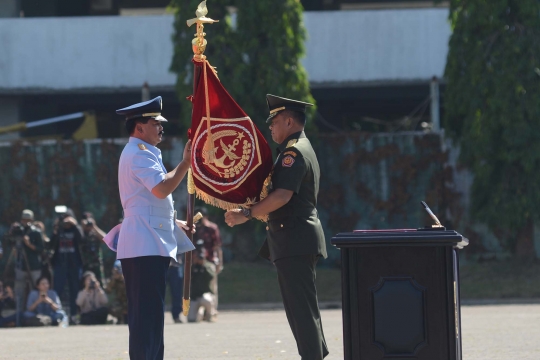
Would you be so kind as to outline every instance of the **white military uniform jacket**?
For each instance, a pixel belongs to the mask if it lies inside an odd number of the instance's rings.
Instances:
[[[117,252],[117,258],[120,259],[154,255],[159,256],[170,257],[176,260],[177,254],[192,250],[194,247],[182,230],[175,224],[175,212],[173,206],[172,194],[163,199],[159,199],[150,192],[156,185],[163,181],[167,172],[163,164],[161,150],[135,137],[130,137],[120,157],[118,175],[119,191],[124,214],[124,221],[108,233],[104,240],[111,249]]]

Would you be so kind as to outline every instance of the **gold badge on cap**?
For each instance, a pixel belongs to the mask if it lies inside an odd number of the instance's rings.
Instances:
[[[294,146],[297,142],[297,140],[295,139],[291,139],[293,140],[290,140],[287,144],[286,148],[289,148]]]
[[[141,143],[139,144],[138,145],[139,149],[141,150],[145,150],[147,149],[145,145]]]

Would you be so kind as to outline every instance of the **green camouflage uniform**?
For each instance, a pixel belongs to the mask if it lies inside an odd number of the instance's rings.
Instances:
[[[95,274],[96,278],[102,286],[104,285],[103,278],[104,274],[103,265],[103,256],[101,247],[102,241],[98,237],[94,230],[92,230],[88,233],[84,232],[84,236],[80,246],[81,254],[83,262],[83,271],[91,271]]]
[[[117,318],[119,323],[124,323],[125,318],[127,315],[128,307],[126,289],[124,280],[122,276],[117,277],[113,276],[107,285],[104,291],[108,294],[109,304],[109,313],[113,316]]]

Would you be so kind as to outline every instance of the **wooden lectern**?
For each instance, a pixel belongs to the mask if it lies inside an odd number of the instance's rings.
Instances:
[[[332,238],[332,244],[341,249],[342,269],[342,286],[344,349],[345,360],[400,360],[407,359],[430,360],[462,360],[461,344],[459,275],[458,249],[468,245],[468,240],[458,233],[441,228],[361,231],[339,234]]]

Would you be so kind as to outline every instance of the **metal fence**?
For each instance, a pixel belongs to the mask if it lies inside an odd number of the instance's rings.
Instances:
[[[321,167],[321,184],[318,209],[328,241],[336,233],[358,229],[399,228],[415,228],[432,223],[419,202],[425,200],[443,222],[452,228],[463,228],[466,221],[465,201],[455,185],[451,154],[439,134],[409,132],[386,134],[349,133],[345,134],[322,134],[312,141]],[[23,209],[28,208],[34,211],[36,219],[44,221],[49,233],[55,216],[54,205],[68,205],[79,217],[85,210],[93,213],[100,227],[106,231],[116,225],[122,214],[118,191],[117,172],[119,155],[128,139],[101,139],[81,142],[68,141],[20,142],[0,144],[0,189],[2,196],[0,203],[0,234],[6,231],[10,223],[18,220]],[[226,246],[227,259],[252,260],[256,258],[257,247],[264,241],[265,233],[261,223],[230,229],[222,222],[222,210],[211,210],[221,226]],[[182,139],[170,138],[160,144],[165,166],[171,170],[182,159],[183,143]],[[185,180],[173,194],[179,214],[184,214],[186,194]],[[339,261],[339,252],[331,247],[328,242],[329,255],[328,265]]]

